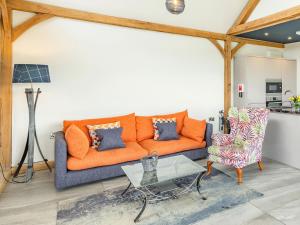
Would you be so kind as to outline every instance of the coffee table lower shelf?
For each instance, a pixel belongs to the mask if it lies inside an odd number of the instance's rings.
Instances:
[[[152,189],[152,185],[141,187],[137,188],[133,188],[138,191],[141,195],[140,194],[143,204],[143,205],[140,211],[134,220],[135,223],[139,221],[140,218],[144,212],[148,204],[152,204],[156,202],[166,200],[171,198],[175,199],[181,195],[191,192],[194,185],[196,182],[196,188],[201,197],[200,188],[201,187],[200,183],[206,173],[206,171],[205,171],[198,174],[191,184],[186,187],[182,187],[182,188],[177,187],[172,189],[168,189],[164,191],[157,193],[155,193],[149,189]],[[126,189],[125,189],[121,195],[123,198],[125,195],[132,185],[133,184],[129,181],[130,182]],[[202,200],[206,200],[207,198],[203,196],[202,195]],[[153,185],[154,186],[156,187],[156,185]]]

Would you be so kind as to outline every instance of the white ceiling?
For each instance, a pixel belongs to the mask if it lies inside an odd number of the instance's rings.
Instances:
[[[165,0],[87,0],[33,0],[36,2],[46,3],[54,5],[100,13],[115,16],[142,20],[152,22],[181,26],[200,29],[217,32],[226,33],[233,23],[241,11],[248,0],[211,0],[207,1],[203,0],[186,0],[186,8],[183,14],[177,15],[170,14],[165,7]],[[300,4],[300,0],[262,0],[251,17],[252,20]],[[25,20],[32,15],[28,13],[14,12],[14,26]]]

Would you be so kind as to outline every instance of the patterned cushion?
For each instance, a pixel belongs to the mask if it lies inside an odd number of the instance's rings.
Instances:
[[[249,152],[244,150],[244,149],[234,145],[228,145],[224,146],[213,146],[209,147],[208,151],[210,155],[211,154],[222,158],[226,158],[234,160],[245,160],[248,158],[249,154]]]
[[[177,140],[179,139],[179,136],[176,131],[176,122],[172,122],[170,123],[157,123],[156,125],[158,129],[159,133],[159,137],[158,140],[160,141]]]
[[[99,129],[95,130],[95,131],[97,135],[100,139],[101,141],[99,147],[98,145],[98,150],[106,150],[120,148],[124,148],[125,146],[124,142],[122,140],[121,136],[123,129],[124,128],[118,127],[120,128],[106,129]]]
[[[94,125],[87,125],[87,127],[89,131],[90,136],[92,140],[92,146],[90,147],[97,149],[101,142],[95,131],[95,130],[100,129],[107,129],[120,128],[120,121],[118,121],[116,122],[104,124]]]
[[[176,124],[176,118],[152,118],[153,125],[154,129],[154,140],[158,140],[159,138],[159,131],[156,125],[156,124],[161,123],[168,123],[175,122]]]

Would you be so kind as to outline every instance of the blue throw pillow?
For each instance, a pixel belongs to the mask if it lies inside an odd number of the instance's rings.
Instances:
[[[167,123],[157,123],[156,125],[158,129],[159,135],[158,140],[161,141],[174,140],[178,140],[179,138],[179,137],[176,130],[176,122],[169,122]]]
[[[100,145],[98,146],[98,150],[105,150],[119,148],[123,148],[126,146],[121,138],[121,136],[123,129],[123,128],[119,127],[121,128],[105,129],[99,129],[95,130],[95,131],[97,135],[100,139]]]

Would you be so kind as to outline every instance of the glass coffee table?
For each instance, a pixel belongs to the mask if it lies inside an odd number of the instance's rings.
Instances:
[[[159,159],[158,160],[157,167],[155,171],[148,172],[144,172],[142,164],[138,163],[131,165],[122,166],[122,168],[130,182],[128,186],[122,194],[122,198],[131,186],[140,193],[139,197],[143,200],[143,204],[142,208],[134,220],[134,222],[138,222],[139,219],[143,213],[148,203],[154,203],[171,198],[175,199],[179,196],[191,192],[195,185],[200,195],[200,182],[206,172],[206,169],[200,165],[186,157],[182,155],[177,155],[179,156],[175,156]],[[194,179],[190,182],[186,183],[184,179],[181,179],[192,175],[196,175]],[[203,201],[207,198],[202,197]]]

